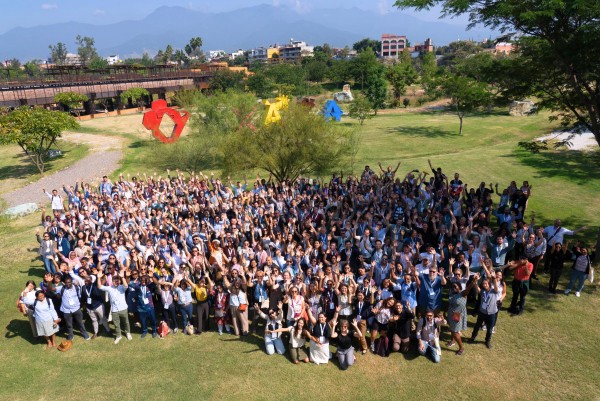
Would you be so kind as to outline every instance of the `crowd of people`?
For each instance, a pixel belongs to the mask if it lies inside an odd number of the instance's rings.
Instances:
[[[56,346],[56,333],[63,330],[68,340],[73,340],[76,329],[85,341],[99,337],[101,328],[117,344],[124,338],[132,340],[132,330],[141,331],[141,338],[178,334],[200,335],[208,331],[239,336],[264,335],[265,354],[285,354],[286,346],[292,363],[326,364],[336,356],[342,370],[354,365],[357,354],[373,353],[384,357],[393,352],[418,352],[439,363],[441,359],[440,333],[447,328],[450,333],[446,348],[460,356],[466,351],[462,340],[470,313],[476,323],[467,342],[474,343],[481,329],[485,331],[485,345],[492,349],[492,340],[507,293],[506,276],[512,276],[512,296],[508,312],[517,316],[524,312],[527,293],[539,274],[549,273],[549,293],[556,293],[565,265],[573,266],[565,293],[574,292],[579,297],[591,267],[591,251],[581,242],[572,245],[564,239],[586,229],[568,230],[558,220],[546,228],[536,226],[534,213],[526,213],[533,185],[512,183],[504,189],[484,182],[473,188],[462,182],[457,172],[452,179],[429,162],[431,173],[413,170],[403,176],[397,175],[400,165],[374,170],[367,166],[358,176],[333,175],[328,182],[301,177],[292,182],[275,182],[257,177],[253,183],[225,181],[201,174],[182,174],[121,176],[113,183],[105,176],[97,186],[82,181],[48,193],[52,211],[42,208],[41,225],[36,234],[45,274],[41,282],[28,281],[17,301],[17,308],[29,318],[34,336],[45,338],[48,350]]]

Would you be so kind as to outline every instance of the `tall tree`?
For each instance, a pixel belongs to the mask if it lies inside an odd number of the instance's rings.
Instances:
[[[459,119],[459,135],[463,134],[463,120],[466,114],[488,105],[490,96],[487,90],[486,84],[470,78],[449,72],[439,82],[439,86],[443,96],[450,98],[451,102],[451,106],[455,111]]]
[[[126,103],[130,99],[137,104],[138,107],[141,108],[144,106],[144,98],[150,95],[149,91],[143,88],[130,88],[120,94],[121,102]]]
[[[192,37],[189,42],[185,47],[185,51],[190,58],[196,59],[200,58],[201,55],[202,57],[202,52],[201,48],[203,44],[201,37]]]
[[[381,41],[375,40],[373,40],[369,38],[365,38],[353,44],[353,49],[359,53],[360,53],[367,50],[368,49],[376,55],[377,55],[381,48]]]
[[[26,106],[22,106],[10,112],[5,111],[0,114],[0,143],[9,144],[9,143],[18,144],[40,173],[44,172],[48,152],[65,130],[78,128],[78,124],[73,117],[64,112],[52,111],[42,108],[31,108]]]
[[[66,111],[74,110],[79,118],[80,115],[80,111],[83,106],[82,103],[88,101],[88,97],[85,95],[70,91],[66,92],[59,93],[54,96],[54,101],[60,104],[64,107]]]
[[[363,95],[357,95],[354,99],[350,105],[349,110],[349,116],[358,120],[361,127],[364,123],[364,121],[373,117],[373,108],[369,100]]]
[[[64,65],[66,61],[67,53],[68,53],[66,45],[59,41],[56,45],[49,45],[50,53],[50,57],[53,62],[58,65]]]
[[[91,61],[99,57],[99,56],[95,47],[95,39],[91,37],[85,36],[77,35],[76,40],[76,44],[78,45],[77,52],[79,56],[81,64],[85,66],[89,65]]]
[[[301,175],[326,173],[339,165],[347,151],[347,143],[349,131],[338,125],[326,122],[322,116],[312,113],[305,107],[291,102],[287,110],[282,112],[280,121],[267,126],[262,125],[253,132],[249,130],[238,130],[225,141],[223,150],[224,154],[225,170],[234,172],[257,168],[268,172],[279,182],[287,180],[295,180]]]
[[[386,69],[386,77],[392,86],[393,96],[396,103],[398,103],[401,96],[406,93],[406,88],[416,82],[418,77],[409,54],[407,50],[405,50],[399,62],[388,66]]]
[[[428,9],[434,6],[441,5],[445,15],[455,16],[465,14],[469,15],[471,26],[479,24],[506,32],[519,32],[524,35],[519,39],[514,64],[514,76],[520,83],[513,92],[515,96],[534,95],[540,100],[540,106],[554,111],[553,117],[559,117],[564,125],[569,126],[575,124],[591,130],[600,146],[600,22],[600,2],[595,0],[551,1],[529,0],[502,0],[490,1],[468,0],[397,0],[395,6],[402,8]]]

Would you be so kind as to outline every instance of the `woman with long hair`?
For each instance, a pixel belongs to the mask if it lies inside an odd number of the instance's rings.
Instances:
[[[461,332],[467,328],[467,309],[466,305],[467,301],[467,297],[477,281],[479,280],[479,274],[475,273],[468,286],[463,290],[458,282],[453,282],[452,284],[453,295],[449,298],[448,315],[448,322],[451,333],[451,341],[447,344],[448,348],[458,343],[459,349],[455,355],[460,356],[464,353],[464,348],[461,336]]]
[[[372,308],[372,312],[375,316],[373,323],[373,327],[371,331],[371,351],[382,356],[387,356],[388,341],[387,337],[388,325],[391,314],[391,310],[395,303],[395,299],[391,297],[380,301]],[[376,343],[378,334],[379,336],[379,343],[376,349]]]
[[[275,330],[269,330],[268,333],[277,333],[290,332],[289,350],[291,359],[294,364],[299,364],[300,362],[309,363],[309,358],[305,349],[306,340],[310,335],[305,318],[301,318],[296,320],[295,324],[286,328],[279,328]]]

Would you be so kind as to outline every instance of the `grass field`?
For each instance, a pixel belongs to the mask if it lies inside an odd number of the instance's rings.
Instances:
[[[422,357],[397,354],[382,358],[371,355],[359,356],[356,365],[344,373],[336,366],[294,365],[282,356],[267,356],[262,349],[263,338],[252,336],[241,341],[232,336],[219,336],[211,332],[198,337],[170,336],[164,340],[140,339],[138,330],[131,342],[123,341],[116,347],[106,336],[87,343],[77,336],[72,350],[64,354],[54,351],[44,351],[41,343],[31,338],[28,322],[15,309],[15,299],[27,279],[32,277],[39,281],[43,268],[36,255],[37,244],[33,235],[39,216],[34,215],[16,220],[0,220],[0,320],[6,329],[0,341],[2,352],[0,400],[37,399],[49,400],[64,396],[75,399],[243,399],[258,400],[295,399],[359,400],[428,399],[599,400],[600,374],[598,360],[600,353],[600,303],[597,288],[587,283],[581,298],[546,294],[547,276],[534,284],[523,316],[512,318],[503,310],[500,315],[493,349],[488,351],[482,343],[466,346],[465,355],[457,357],[443,346],[442,363],[437,365]],[[454,115],[437,112],[379,116],[365,123],[363,147],[358,156],[360,171],[365,163],[375,167],[378,160],[386,167],[402,159],[401,171],[427,168],[427,158],[450,174],[459,171],[463,180],[476,186],[480,181],[499,183],[504,188],[510,180],[527,180],[534,185],[530,206],[544,225],[559,216],[568,228],[586,224],[591,227],[581,238],[593,239],[600,223],[600,160],[598,152],[587,153],[567,151],[531,155],[516,149],[516,142],[545,134],[554,128],[545,115],[517,118],[500,115],[467,117],[463,137],[456,136],[458,120]],[[127,134],[128,146],[121,172],[146,171],[152,142],[132,132]],[[558,289],[565,288],[566,273]],[[465,334],[469,336],[474,320],[470,318],[470,327]],[[0,157],[0,169],[5,167],[6,161]],[[89,129],[90,136],[101,130]],[[445,332],[442,342],[449,340]]]
[[[30,161],[18,145],[0,145],[0,195],[24,186],[41,178],[42,176],[37,169]],[[87,146],[80,144],[76,144],[64,141],[58,141],[58,147],[63,152],[62,156],[57,157],[46,163],[45,175],[51,174],[64,168],[72,164],[76,161],[86,156],[88,150]]]

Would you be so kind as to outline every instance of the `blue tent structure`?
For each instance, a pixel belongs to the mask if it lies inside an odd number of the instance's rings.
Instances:
[[[333,100],[327,100],[323,110],[323,114],[326,120],[328,121],[332,119],[339,122],[340,121],[343,114],[343,113],[338,104]]]

